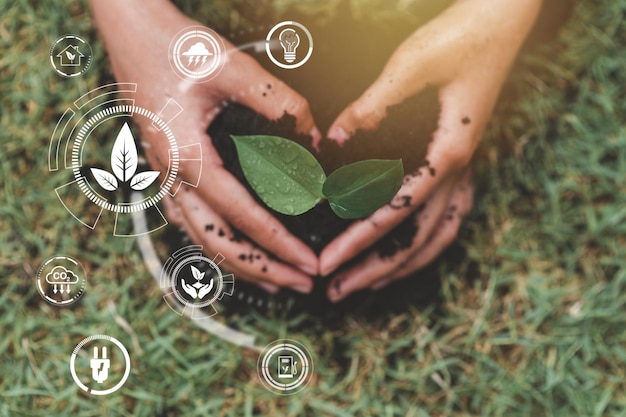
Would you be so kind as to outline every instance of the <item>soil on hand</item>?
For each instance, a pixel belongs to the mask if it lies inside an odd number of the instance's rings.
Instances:
[[[436,128],[440,108],[436,89],[429,88],[400,104],[388,108],[386,117],[375,131],[358,131],[342,146],[326,138],[321,142],[319,152],[312,148],[311,136],[296,133],[294,116],[286,114],[279,120],[271,121],[256,112],[238,104],[229,104],[209,127],[208,132],[225,166],[250,192],[261,204],[284,224],[288,230],[307,244],[318,254],[325,246],[350,225],[352,221],[338,218],[326,203],[320,204],[308,212],[298,216],[287,216],[273,211],[262,203],[245,179],[230,135],[273,135],[288,138],[302,145],[314,153],[328,175],[341,166],[366,159],[402,159],[406,175],[417,175],[417,169],[429,163],[424,159],[428,145]],[[300,17],[299,21],[308,27],[314,38],[314,50],[311,59],[300,68],[289,70],[281,69],[270,62],[264,52],[254,56],[267,70],[285,82],[307,99],[317,125],[325,133],[340,112],[361,95],[380,73],[389,56],[413,28],[398,26],[392,31],[386,31],[377,26],[349,19],[337,19],[321,24]],[[372,247],[383,257],[391,256],[398,250],[410,246],[418,228],[411,215],[408,219]],[[236,45],[259,40],[258,34],[251,34],[249,38],[232,39]],[[271,97],[273,86],[269,83],[259,93],[265,98]],[[327,280],[318,279],[319,285],[318,292],[324,293]],[[411,205],[410,196],[401,196],[400,205]],[[393,206],[399,206],[396,199]]]

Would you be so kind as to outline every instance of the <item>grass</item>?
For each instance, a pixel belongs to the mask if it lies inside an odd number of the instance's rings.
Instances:
[[[499,105],[478,161],[480,186],[475,209],[459,238],[468,255],[460,264],[441,263],[442,293],[437,303],[369,321],[357,314],[340,317],[331,329],[311,317],[241,316],[241,326],[256,334],[263,343],[286,335],[307,345],[315,355],[316,379],[300,394],[284,398],[273,396],[255,377],[256,352],[230,346],[170,312],[144,266],[135,239],[115,239],[105,230],[89,231],[70,220],[52,192],[55,184],[46,167],[48,141],[57,119],[69,102],[107,77],[104,53],[84,5],[61,0],[0,2],[0,43],[1,151],[0,197],[0,416],[276,416],[626,416],[626,123],[626,50],[626,1],[579,2],[574,16],[556,42],[525,58],[507,88],[519,98]],[[68,357],[79,339],[94,333],[106,333],[121,340],[131,352],[134,366],[129,380],[119,392],[102,399],[80,395],[68,372]],[[79,256],[87,270],[90,290],[76,307],[56,310],[41,300],[32,283],[39,263],[56,253]],[[85,75],[71,81],[58,78],[47,63],[50,43],[64,33],[85,33],[95,53],[94,65]],[[213,6],[225,13],[224,1]]]

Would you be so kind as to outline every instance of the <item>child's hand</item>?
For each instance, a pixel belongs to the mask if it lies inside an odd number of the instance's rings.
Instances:
[[[318,272],[318,260],[310,248],[289,233],[281,223],[256,203],[241,184],[225,169],[206,132],[207,128],[223,106],[223,102],[235,100],[257,111],[270,119],[277,119],[286,112],[296,116],[298,130],[319,136],[306,101],[283,83],[263,70],[254,59],[240,52],[226,41],[226,64],[220,74],[206,83],[196,84],[180,80],[170,67],[168,60],[168,49],[171,40],[180,30],[198,23],[183,15],[167,1],[129,2],[121,0],[93,1],[92,6],[99,30],[104,40],[117,81],[138,83],[137,104],[157,113],[171,97],[185,110],[169,124],[180,148],[186,145],[200,143],[202,150],[202,166],[185,164],[184,159],[197,159],[198,155],[187,155],[181,148],[179,176],[193,184],[200,170],[201,178],[198,188],[181,189],[174,199],[165,199],[169,218],[183,227],[194,241],[204,246],[204,251],[210,254],[221,253],[225,256],[224,266],[239,277],[250,280],[269,290],[277,290],[277,286],[287,286],[302,292],[309,292],[313,284],[310,276]],[[163,172],[167,169],[168,151],[156,146],[154,128],[147,124],[141,126],[144,147],[151,165]],[[260,246],[234,237],[233,226],[256,242]]]
[[[397,49],[374,84],[339,116],[329,130],[328,136],[342,143],[357,129],[374,129],[385,115],[387,106],[399,103],[429,85],[438,85],[440,90],[441,111],[438,130],[434,134],[427,155],[430,166],[420,169],[420,176],[410,176],[397,195],[411,197],[410,207],[394,209],[386,205],[364,221],[355,223],[326,247],[320,256],[320,270],[323,275],[330,274],[342,264],[369,247],[410,215],[415,217],[419,229],[410,248],[396,253],[392,258],[381,259],[377,253],[370,253],[363,262],[340,273],[329,286],[328,297],[336,302],[357,289],[379,288],[390,281],[407,275],[431,262],[455,237],[462,217],[471,209],[472,191],[467,172],[467,167],[482,135],[509,69],[523,41],[532,27],[541,6],[541,0],[459,0],[439,16],[415,32]],[[446,221],[454,206],[453,221]],[[418,213],[416,209],[424,204],[425,208]]]

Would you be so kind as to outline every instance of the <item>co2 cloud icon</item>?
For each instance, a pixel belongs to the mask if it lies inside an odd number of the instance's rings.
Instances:
[[[81,264],[76,260],[68,256],[55,256],[48,259],[42,264],[37,273],[37,288],[41,296],[49,303],[60,306],[71,304],[81,298],[84,293],[86,287],[85,272]]]
[[[55,266],[46,276],[46,282],[49,284],[66,284],[73,285],[79,283],[79,278],[76,274],[62,266]]]

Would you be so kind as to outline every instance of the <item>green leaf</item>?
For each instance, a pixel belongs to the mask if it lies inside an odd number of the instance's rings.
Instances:
[[[306,212],[315,206],[323,198],[322,189],[326,176],[322,168],[313,155],[303,147],[290,140],[274,136],[236,136],[232,135],[237,149],[239,160],[246,178],[261,199],[271,208],[278,212],[289,215],[296,215]]]
[[[340,217],[346,219],[352,219],[366,217],[391,200],[402,185],[404,172],[401,160],[366,160],[347,165],[338,169],[330,175],[323,186],[323,194],[327,198],[333,211]]]

